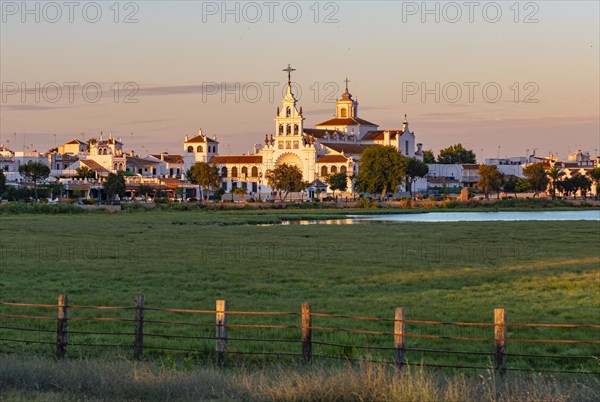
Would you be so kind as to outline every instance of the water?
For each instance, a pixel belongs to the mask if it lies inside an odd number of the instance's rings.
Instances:
[[[393,214],[379,215],[350,215],[345,219],[316,220],[286,221],[282,222],[283,225],[311,225],[315,224],[332,225],[341,225],[367,223],[388,222],[454,222],[477,221],[576,221],[580,220],[591,221],[600,221],[600,210],[589,210],[583,211],[579,210],[577,211],[541,211],[505,212],[444,212]]]
[[[510,211],[502,212],[437,212],[427,213],[405,214],[375,215],[367,216],[353,215],[349,217],[359,221],[377,221],[400,222],[451,222],[474,221],[575,221],[579,220],[594,221],[600,221],[600,210],[591,210],[587,211],[532,211],[514,212]]]

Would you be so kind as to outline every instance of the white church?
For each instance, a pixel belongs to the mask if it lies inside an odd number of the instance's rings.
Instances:
[[[193,138],[186,137],[184,141],[184,155],[185,171],[196,162],[207,162],[217,166],[223,179],[222,188],[228,192],[237,187],[241,187],[253,192],[269,190],[263,178],[267,171],[280,164],[286,163],[298,166],[302,171],[303,179],[315,186],[327,186],[323,183],[328,175],[343,172],[348,175],[348,192],[354,192],[351,177],[359,172],[361,153],[369,147],[380,145],[392,145],[405,156],[422,159],[422,144],[416,144],[414,132],[410,131],[406,116],[401,129],[381,130],[378,125],[359,117],[359,104],[349,92],[347,79],[345,91],[336,102],[334,117],[318,124],[313,128],[305,128],[303,111],[292,92],[291,72],[296,71],[289,66],[285,70],[288,74],[287,92],[282,101],[282,106],[277,108],[274,131],[266,135],[263,144],[256,146],[253,153],[244,155],[220,155],[216,137],[210,138],[201,131]],[[420,182],[415,190],[420,190]]]

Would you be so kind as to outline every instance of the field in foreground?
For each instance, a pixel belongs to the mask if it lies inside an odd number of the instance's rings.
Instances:
[[[0,355],[4,364],[0,366],[0,399],[15,401],[95,401],[112,400],[210,401],[225,400],[295,401],[437,401],[458,402],[473,401],[508,402],[546,402],[595,401],[600,389],[600,383],[594,379],[557,379],[536,375],[525,378],[499,378],[488,372],[476,377],[435,373],[419,368],[396,372],[392,369],[368,364],[335,366],[291,367],[273,366],[266,369],[247,368],[217,369],[210,367],[198,367],[191,369],[166,368],[152,363],[136,363],[123,360],[112,362],[89,360],[77,360],[58,362],[46,359],[9,355]]]
[[[130,214],[22,215],[0,218],[1,260],[0,301],[54,304],[59,293],[68,293],[71,304],[132,306],[133,295],[145,294],[147,307],[214,309],[214,299],[226,299],[233,311],[299,311],[301,303],[310,302],[315,312],[394,318],[394,307],[405,306],[407,319],[449,321],[492,322],[494,307],[506,307],[509,322],[598,324],[600,276],[599,222],[387,223],[350,225],[255,225],[291,218],[341,217],[346,212],[270,211],[209,211]],[[103,355],[107,350],[85,344],[122,343],[122,355],[130,355],[132,336],[108,337],[91,334],[73,334],[70,338],[69,356]],[[598,344],[508,344],[508,352],[556,355],[599,355]],[[570,359],[535,359],[509,356],[509,367],[598,371],[598,361]],[[572,339],[598,340],[598,329],[566,330],[527,328],[510,328],[509,338]],[[214,350],[214,341],[149,338],[147,355],[162,359],[169,354],[149,347],[188,347],[199,351],[190,358],[200,358]],[[418,363],[489,365],[490,356],[462,356],[408,352],[407,360]],[[494,344],[409,338],[406,347],[490,352]],[[408,330],[417,334],[493,338],[493,328],[412,327]],[[315,340],[361,345],[391,346],[391,339],[334,332],[314,334]],[[239,341],[230,343],[231,352],[298,351],[299,345]],[[297,330],[238,329],[231,329],[230,336],[298,340]],[[108,322],[71,322],[71,331],[132,333],[131,325]],[[315,348],[315,354],[363,357],[364,351],[323,345]],[[53,346],[0,341],[0,350],[27,350],[52,352]],[[230,323],[282,323],[278,317],[231,316]],[[390,332],[391,328],[388,322],[357,322],[353,328]],[[214,327],[185,327],[178,334],[214,337]],[[21,309],[19,313],[55,316],[55,311]],[[57,327],[53,321],[35,324],[36,329],[52,331]],[[156,312],[146,318],[175,320],[183,318]],[[51,333],[38,332],[27,340],[53,339]],[[5,329],[1,337],[13,339],[24,335]],[[25,325],[20,320],[2,319],[3,326]],[[373,352],[375,358],[390,359],[390,351]],[[77,310],[78,317],[98,315],[97,311]],[[331,320],[315,318],[315,325],[332,326]],[[193,319],[214,324],[214,315]],[[298,324],[296,316],[290,316],[284,324]],[[155,334],[167,330],[148,325]],[[125,310],[123,317],[130,318],[131,312]]]

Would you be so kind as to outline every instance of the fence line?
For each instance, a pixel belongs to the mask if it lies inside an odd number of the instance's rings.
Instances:
[[[19,325],[0,325],[0,332],[13,331],[19,333],[55,334],[55,340],[17,339],[13,336],[0,336],[0,341],[7,342],[55,345],[57,358],[66,358],[69,346],[108,348],[113,347],[132,347],[134,359],[142,359],[146,350],[201,352],[199,348],[150,345],[145,338],[214,341],[214,354],[217,364],[224,364],[228,355],[238,354],[289,357],[299,357],[302,363],[309,364],[316,358],[325,358],[349,361],[365,361],[392,365],[400,370],[405,366],[418,365],[407,361],[406,352],[416,352],[435,355],[440,354],[488,356],[493,359],[492,366],[478,366],[467,364],[440,364],[420,362],[419,366],[442,368],[493,370],[501,375],[509,371],[537,371],[557,373],[600,375],[600,371],[548,370],[507,366],[507,358],[519,357],[537,359],[573,359],[579,361],[594,360],[600,364],[600,355],[574,355],[516,353],[506,352],[510,343],[533,344],[577,344],[598,345],[600,340],[594,339],[531,339],[507,337],[507,328],[599,329],[600,325],[588,324],[507,323],[505,308],[494,309],[494,323],[429,321],[406,319],[404,307],[396,308],[394,318],[370,317],[312,312],[311,304],[302,304],[300,312],[243,311],[230,311],[226,300],[217,300],[214,310],[180,309],[144,306],[144,296],[135,296],[133,307],[119,306],[95,306],[69,305],[68,295],[59,295],[56,304],[0,302],[0,306],[8,308],[32,308],[57,309],[56,317],[0,313],[0,317],[38,322],[56,321],[56,330],[41,328],[29,328]],[[493,328],[493,337],[453,336],[412,333],[407,330],[407,324],[415,325]],[[412,338],[422,339],[479,342],[488,342],[493,345],[493,352],[408,347],[406,342]],[[342,332],[364,336],[388,337],[390,346],[346,343],[312,339],[316,333]],[[381,331],[313,325],[313,318],[335,320],[352,320],[376,322],[390,325],[390,331]],[[132,332],[81,331],[69,329],[69,322],[112,322],[133,323]],[[313,346],[340,348],[347,350],[357,350],[389,352],[389,360],[374,360],[363,357],[357,358],[343,355],[313,354]],[[214,328],[214,336],[203,335],[163,334],[147,330],[146,326],[151,324]],[[299,352],[281,351],[245,351],[229,350],[230,342],[245,343],[300,344]],[[284,339],[271,336],[257,338],[245,336],[230,336],[229,329],[235,328],[273,330],[298,330],[292,339]],[[229,316],[286,317],[296,317],[299,325],[230,323]],[[149,319],[145,318],[147,312],[156,312],[211,316],[215,319],[214,323]],[[71,342],[69,335],[97,335],[130,337],[132,343],[128,345],[111,343],[85,343]],[[72,317],[69,313],[71,309],[81,310],[132,311],[134,317]]]

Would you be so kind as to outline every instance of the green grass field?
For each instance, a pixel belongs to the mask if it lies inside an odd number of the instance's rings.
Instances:
[[[0,301],[54,304],[59,293],[67,293],[71,304],[133,306],[133,295],[145,294],[146,306],[212,310],[216,299],[226,299],[232,311],[300,311],[301,303],[310,302],[314,312],[393,318],[395,307],[404,306],[407,319],[482,322],[493,323],[493,308],[506,307],[509,323],[555,323],[600,324],[600,252],[599,222],[389,223],[346,225],[255,225],[289,219],[342,218],[348,211],[299,211],[240,211],[158,212],[123,214],[17,215],[0,217],[1,257]],[[131,355],[132,336],[70,335],[69,356]],[[508,352],[522,353],[600,356],[600,345],[508,343]],[[513,338],[599,340],[598,329],[512,328],[507,333]],[[508,356],[508,367],[600,371],[598,361],[570,359],[538,359]],[[313,340],[360,345],[392,346],[391,337],[324,331],[313,334]],[[493,343],[407,338],[407,347],[492,352]],[[493,338],[493,328],[407,325],[408,333]],[[418,363],[489,365],[491,357],[407,352],[408,361]],[[146,337],[146,345],[201,349],[193,358],[211,354],[215,341]],[[394,323],[339,320],[315,317],[312,325],[392,332]],[[299,352],[300,344],[230,341],[231,352],[285,351]],[[70,322],[69,330],[132,333],[132,322]],[[231,337],[299,339],[299,330],[230,329]],[[214,337],[214,327],[172,327],[148,323],[145,332]],[[265,317],[231,315],[228,323],[263,323],[299,325],[299,316]],[[214,315],[187,315],[148,311],[145,318],[214,324]],[[365,356],[365,350],[314,345],[315,355]],[[133,318],[132,310],[114,311],[71,310],[71,317],[99,316]],[[0,342],[0,351],[25,350],[52,352],[53,345]],[[22,333],[4,329],[0,337],[54,341],[52,332]],[[32,323],[3,318],[3,326],[24,326],[51,331],[55,329],[54,321]],[[55,310],[0,307],[1,313],[55,316]],[[84,344],[123,343],[122,352]],[[369,351],[373,359],[390,360],[392,351]],[[146,356],[163,358],[172,352],[147,349]]]

